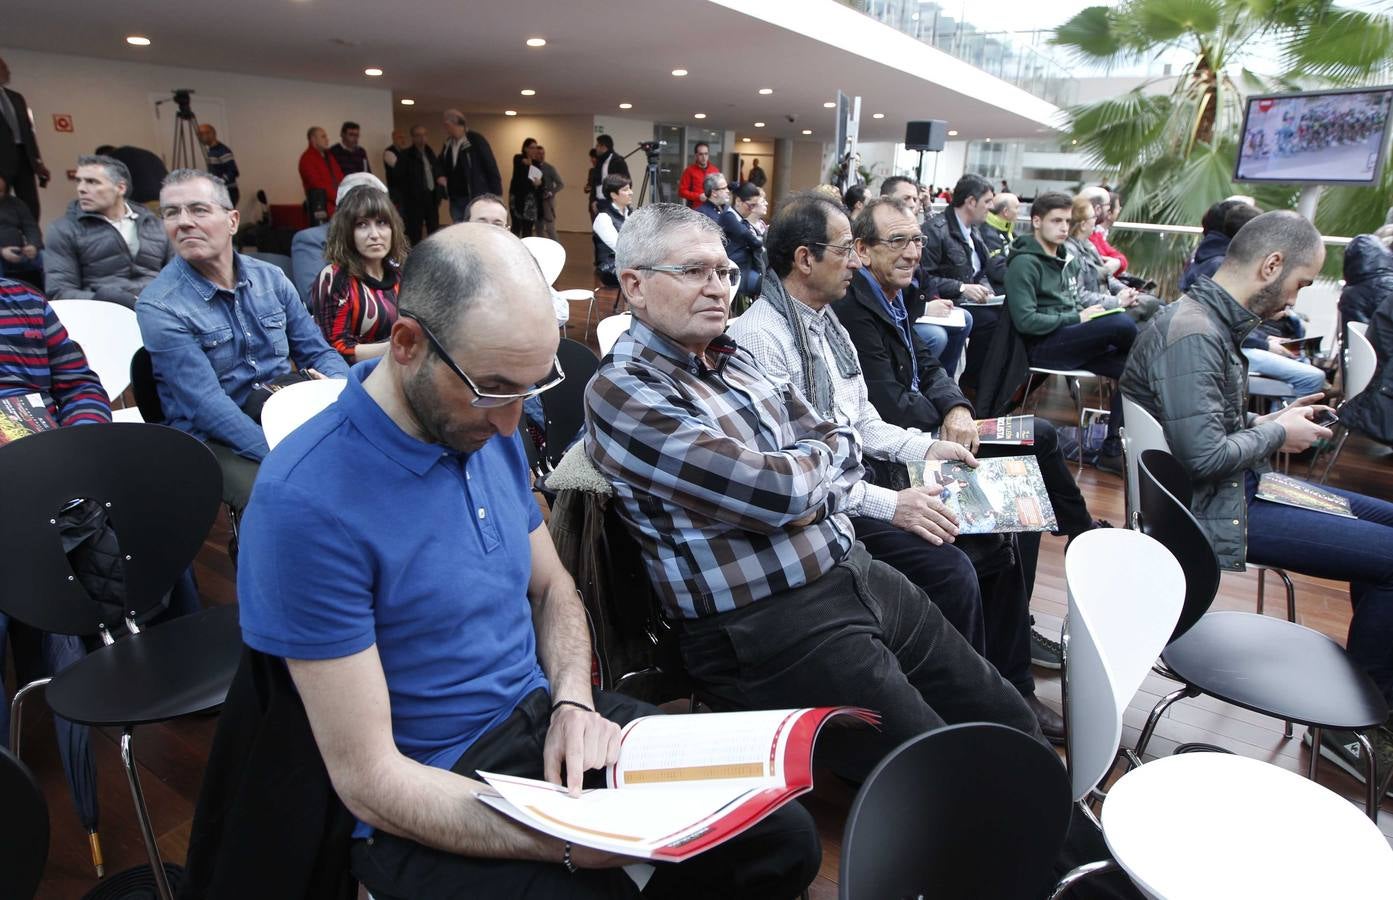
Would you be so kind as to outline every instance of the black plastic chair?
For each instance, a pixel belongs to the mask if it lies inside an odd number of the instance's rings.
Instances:
[[[41,881],[49,850],[49,816],[46,801],[39,785],[30,770],[6,749],[0,747],[0,794],[5,808],[0,818],[0,882],[0,897],[17,900],[28,900],[34,896]]]
[[[224,606],[189,615],[147,630],[141,625],[164,610],[164,598],[197,554],[215,518],[221,495],[221,475],[212,453],[200,441],[175,429],[152,424],[115,423],[57,429],[0,447],[0,482],[6,485],[6,514],[0,517],[0,546],[7,547],[16,563],[8,568],[0,610],[21,622],[50,632],[100,637],[104,645],[52,678],[47,687],[47,702],[55,713],[80,724],[121,727],[121,756],[161,899],[171,896],[141,789],[131,744],[135,726],[215,709],[222,703],[238,663],[241,645],[236,606]],[[103,503],[125,559],[125,609],[114,610],[92,601],[72,572],[55,527],[56,513],[75,497]],[[115,641],[123,625],[129,636]]]
[[[1055,883],[1053,870],[1071,819],[1070,787],[1064,766],[1053,752],[1022,732],[999,724],[973,723],[945,727],[908,740],[889,754],[873,771],[860,790],[848,814],[841,850],[838,896],[844,900],[886,900],[920,895],[968,900],[1034,900],[1046,895]]]
[[[541,395],[545,418],[545,456],[550,467],[556,466],[584,424],[584,412],[583,399],[586,386],[599,367],[600,361],[588,347],[574,340],[562,338],[556,354],[566,377],[562,383]]]
[[[142,346],[133,355],[130,369],[132,390],[142,418],[146,423],[157,424],[164,422],[165,417],[156,384],[156,379],[150,353]]]
[[[1380,791],[1372,750],[1362,732],[1385,722],[1389,713],[1386,701],[1370,678],[1354,664],[1341,646],[1318,632],[1284,620],[1258,614],[1227,611],[1209,612],[1220,582],[1219,562],[1200,526],[1180,496],[1190,496],[1190,481],[1182,466],[1166,451],[1146,450],[1139,463],[1142,531],[1161,542],[1179,560],[1186,577],[1186,597],[1177,626],[1161,658],[1163,674],[1184,684],[1155,705],[1142,731],[1134,754],[1140,759],[1164,711],[1177,700],[1205,694],[1250,710],[1306,725],[1312,730],[1312,748],[1308,776],[1315,781],[1322,729],[1355,731],[1368,760],[1366,811],[1377,822]]]

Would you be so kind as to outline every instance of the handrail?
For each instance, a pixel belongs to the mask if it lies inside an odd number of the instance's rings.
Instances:
[[[1112,224],[1109,228],[1142,232],[1144,233],[1179,234],[1197,236],[1203,233],[1202,228],[1197,226],[1175,225],[1163,225],[1150,223],[1130,222],[1119,221]],[[1349,237],[1322,235],[1323,243],[1330,246],[1344,247],[1351,243],[1353,239]]]

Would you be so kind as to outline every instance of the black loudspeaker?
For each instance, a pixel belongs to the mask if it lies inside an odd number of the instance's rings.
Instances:
[[[940,151],[944,149],[947,137],[947,122],[943,120],[907,121],[904,143],[907,149],[913,151]]]

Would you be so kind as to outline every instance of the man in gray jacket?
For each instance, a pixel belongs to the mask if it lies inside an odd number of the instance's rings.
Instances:
[[[108,156],[79,156],[76,176],[78,197],[69,207],[66,215],[49,226],[45,241],[45,288],[51,299],[89,298],[119,303],[133,309],[140,291],[153,280],[173,254],[163,226],[159,219],[143,206],[126,202],[132,178],[125,164]]]
[[[1259,323],[1293,305],[1298,291],[1313,282],[1325,259],[1321,235],[1306,219],[1288,210],[1258,215],[1238,232],[1213,279],[1201,276],[1182,298],[1161,312],[1134,344],[1119,386],[1161,422],[1169,448],[1194,481],[1193,511],[1225,569],[1243,570],[1245,562],[1281,567],[1317,577],[1349,582],[1353,609],[1346,649],[1393,702],[1393,503],[1325,486],[1325,490],[1349,498],[1353,519],[1255,499],[1259,477],[1270,469],[1268,458],[1278,450],[1299,453],[1332,433],[1312,420],[1323,394],[1308,395],[1264,417],[1247,413],[1247,362],[1240,349],[1243,339]],[[1385,727],[1368,735],[1380,757],[1393,763],[1393,736]],[[1348,755],[1346,735],[1327,732],[1326,754]]]

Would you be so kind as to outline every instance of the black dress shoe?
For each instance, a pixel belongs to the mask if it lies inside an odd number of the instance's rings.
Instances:
[[[1064,741],[1064,722],[1061,715],[1042,702],[1034,693],[1024,697],[1027,704],[1036,718],[1043,735],[1053,744],[1062,745]]]

